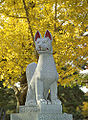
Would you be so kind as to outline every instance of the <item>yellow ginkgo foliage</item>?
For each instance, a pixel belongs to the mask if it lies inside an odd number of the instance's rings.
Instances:
[[[4,80],[3,84],[8,87],[12,86],[17,82],[21,81],[21,78],[26,69],[27,65],[32,62],[37,62],[35,48],[34,40],[33,39],[35,33],[38,29],[41,33],[43,37],[45,32],[48,29],[51,33],[53,37],[53,54],[55,59],[57,70],[59,74],[59,82],[63,85],[71,85],[76,84],[81,82],[80,78],[77,76],[80,74],[78,74],[83,64],[84,65],[88,59],[88,36],[83,36],[84,33],[88,31],[88,25],[87,27],[88,20],[88,16],[87,12],[88,12],[87,0],[67,0],[69,1],[63,0],[0,0],[0,81]]]
[[[84,118],[88,117],[88,102],[83,102],[82,110],[82,114],[86,117]]]

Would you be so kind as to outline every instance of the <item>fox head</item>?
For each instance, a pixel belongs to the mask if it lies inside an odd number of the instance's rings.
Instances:
[[[42,38],[40,32],[38,31],[36,32],[34,40],[35,42],[36,50],[37,50],[39,54],[44,53],[52,53],[52,37],[51,33],[47,30],[45,33],[44,38]]]

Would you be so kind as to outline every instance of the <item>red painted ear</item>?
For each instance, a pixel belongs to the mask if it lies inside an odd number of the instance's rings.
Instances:
[[[47,30],[45,34],[45,37],[49,37],[51,41],[52,39],[51,33]]]
[[[40,39],[40,34],[38,30],[35,35],[35,40],[36,42],[39,37]]]

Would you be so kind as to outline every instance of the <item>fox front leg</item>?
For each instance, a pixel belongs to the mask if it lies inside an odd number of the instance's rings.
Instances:
[[[37,104],[47,104],[47,102],[44,98],[43,94],[44,92],[43,85],[43,81],[42,81],[37,78],[35,82],[35,88],[36,98]]]
[[[34,90],[31,85],[29,87],[28,85],[28,90],[26,98],[25,106],[34,105],[36,105],[35,96]]]
[[[51,100],[52,104],[61,104],[60,100],[57,98],[57,82],[55,80],[55,82],[51,84],[50,88]]]

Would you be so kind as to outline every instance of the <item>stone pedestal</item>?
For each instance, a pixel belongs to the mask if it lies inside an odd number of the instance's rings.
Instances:
[[[37,105],[24,106],[20,106],[19,113],[17,113],[11,114],[11,120],[72,120],[72,115],[64,113],[63,115],[62,111],[62,107],[61,104],[40,104],[39,106]]]

